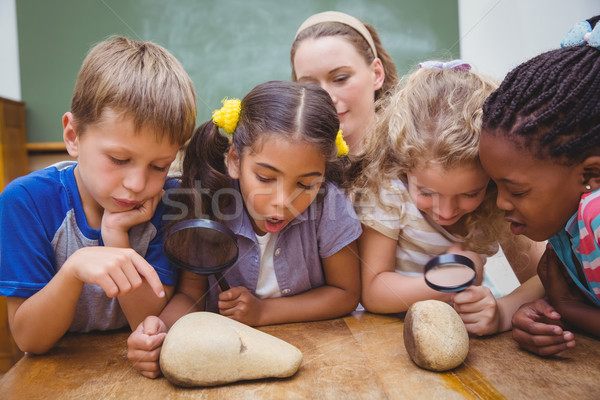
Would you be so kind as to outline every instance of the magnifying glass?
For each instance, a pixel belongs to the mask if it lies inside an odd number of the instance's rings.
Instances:
[[[425,271],[424,276],[426,284],[433,289],[443,292],[458,292],[464,290],[475,282],[476,278],[476,273],[474,264],[471,259],[465,256],[454,254],[445,254],[432,258],[425,266]]]
[[[185,270],[199,274],[206,275],[214,274],[221,289],[225,291],[230,289],[226,279],[222,276],[222,272],[234,264],[238,257],[238,249],[236,235],[223,224],[207,219],[192,219],[179,222],[172,226],[166,234],[163,248],[166,256],[173,264]]]

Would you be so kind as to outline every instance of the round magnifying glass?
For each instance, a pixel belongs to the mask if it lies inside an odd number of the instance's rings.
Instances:
[[[445,254],[432,258],[425,266],[425,271],[424,275],[425,281],[429,287],[438,291],[445,292],[458,292],[464,290],[475,282],[476,278],[476,273],[474,263],[467,257],[455,254]]]
[[[193,219],[179,222],[172,226],[166,234],[163,248],[166,256],[173,264],[185,270],[199,274],[206,275],[214,274],[222,290],[226,291],[230,288],[226,280],[221,273],[235,263],[238,257],[238,249],[236,235],[223,224],[207,219]]]

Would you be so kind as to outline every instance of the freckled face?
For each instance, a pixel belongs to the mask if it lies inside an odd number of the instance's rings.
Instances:
[[[409,195],[420,210],[428,215],[441,226],[451,227],[458,223],[463,216],[474,211],[481,204],[485,197],[487,186],[489,182],[489,177],[479,165],[471,164],[460,166],[447,170],[438,164],[434,163],[425,168],[416,168],[407,174],[409,185]]]
[[[506,218],[511,224],[511,231],[515,234],[522,234],[536,241],[547,240],[564,228],[568,220],[577,210],[581,195],[582,180],[576,168],[557,164],[548,160],[535,159],[527,150],[522,149],[503,137],[483,133],[480,143],[480,157],[483,167],[498,186],[497,206],[505,211]]]

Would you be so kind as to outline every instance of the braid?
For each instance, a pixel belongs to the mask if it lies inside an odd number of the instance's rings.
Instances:
[[[511,136],[521,144],[531,149],[538,158],[560,158],[565,164],[573,163],[589,155],[600,143],[600,50],[588,46],[575,46],[562,48],[544,53],[522,64],[509,73],[501,85],[487,100],[483,109],[483,128],[486,132]]]

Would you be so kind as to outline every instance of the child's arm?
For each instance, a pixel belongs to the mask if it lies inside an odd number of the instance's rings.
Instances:
[[[533,353],[543,356],[552,355],[576,346],[573,333],[568,331],[564,331],[562,326],[561,317],[546,299],[538,299],[536,301],[522,305],[513,315],[512,320],[512,335],[514,340],[518,342],[521,347]]]
[[[511,329],[511,319],[515,311],[523,304],[543,297],[544,291],[540,281],[536,274],[537,265],[546,245],[542,242],[534,242],[523,236],[515,236],[507,243],[501,244],[505,254],[515,274],[522,285],[506,296],[496,299],[488,288],[482,286],[472,287],[454,296],[453,300],[455,308],[459,313],[469,332],[478,335],[487,335]]]
[[[159,193],[154,197],[147,200],[137,208],[127,211],[114,213],[105,209],[101,223],[101,228],[102,238],[105,246],[109,247],[130,248],[131,246],[129,234],[129,230],[134,226],[148,221],[152,218],[162,197],[164,191]],[[171,297],[174,289],[172,286],[165,286],[164,289],[167,295],[163,298],[156,297],[152,294],[152,290],[149,284],[145,280],[136,291],[118,297],[119,303],[127,319],[132,330],[136,328],[148,315],[158,315],[165,306],[167,299]]]
[[[522,304],[541,298],[544,294],[544,289],[538,277],[534,276],[526,282],[518,287],[508,295],[496,300],[488,287],[482,286],[471,286],[462,292],[455,295],[453,299],[454,307],[461,317],[469,333],[480,335],[488,335],[512,329],[511,328],[511,320],[514,313]]]
[[[182,270],[175,294],[163,310],[159,317],[149,316],[132,332],[128,339],[128,358],[136,370],[146,377],[155,378],[161,374],[159,362],[160,352],[167,333],[171,326],[182,316],[188,313],[205,310],[205,298],[207,291],[207,277]]]
[[[546,242],[535,242],[522,235],[518,236],[513,236],[508,243],[501,243],[502,249],[507,260],[520,283],[524,283],[536,275],[539,262],[546,248]]]
[[[573,326],[583,330],[600,338],[600,309],[592,305],[590,302],[571,279],[562,263],[550,245],[549,245],[538,268],[538,273],[546,291],[547,296],[551,304],[561,316],[564,321]]]
[[[251,294],[245,287],[235,287],[219,295],[219,307],[221,314],[251,326],[258,326],[283,323],[320,320],[338,317],[349,313],[355,310],[358,304],[360,293],[360,282],[357,244],[353,242],[330,257],[322,260],[325,277],[326,285],[293,296],[265,299],[259,299]]]
[[[436,291],[427,286],[422,276],[411,277],[395,272],[395,263],[397,243],[396,241],[367,226],[363,225],[363,232],[358,241],[360,252],[362,288],[361,304],[369,311],[376,313],[394,313],[407,311],[410,305],[420,300],[434,299],[448,302],[451,298],[451,294]]]
[[[164,289],[154,269],[141,256],[131,249],[120,249],[100,247],[85,247],[72,254],[52,279],[37,293],[26,299],[12,297],[8,298],[8,316],[12,334],[17,344],[22,351],[34,353],[45,353],[65,334],[72,322],[77,304],[84,283],[96,284],[102,288],[109,297],[127,294],[140,286],[144,277],[154,292],[153,296],[164,297]]]

